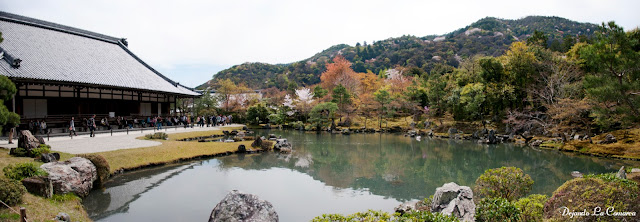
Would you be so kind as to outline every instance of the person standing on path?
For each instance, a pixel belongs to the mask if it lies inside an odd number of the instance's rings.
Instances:
[[[94,114],[89,120],[90,136],[91,137],[95,137],[95,133],[96,127],[95,119],[96,115]]]
[[[69,134],[71,137],[73,132],[73,135],[77,136],[75,127],[74,118],[73,116],[70,121],[69,132],[71,134]]]

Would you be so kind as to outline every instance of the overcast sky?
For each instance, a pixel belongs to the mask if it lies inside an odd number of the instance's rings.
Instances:
[[[96,1],[78,0],[0,0],[0,10],[96,32],[116,37],[123,37],[128,39],[130,49],[145,61],[165,75],[190,87],[194,87],[208,80],[219,71],[243,62],[289,63],[305,59],[333,45],[345,43],[351,45],[364,41],[371,42],[404,35],[423,36],[433,34],[444,34],[466,26],[475,21],[488,16],[501,18],[516,19],[532,15],[558,16],[581,22],[599,23],[613,20],[628,30],[640,26],[640,0],[590,0],[470,1],[450,0],[428,1],[413,1],[397,0],[389,1],[367,0],[363,1],[331,0],[316,1],[310,0],[192,0],[188,1],[166,0],[143,1],[121,0]]]

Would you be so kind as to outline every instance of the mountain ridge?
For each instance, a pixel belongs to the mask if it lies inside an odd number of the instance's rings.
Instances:
[[[286,64],[272,64],[257,62],[249,62],[233,66],[214,74],[212,79],[197,87],[199,89],[204,89],[221,79],[230,79],[237,84],[242,83],[255,89],[274,87],[285,90],[292,82],[298,85],[307,86],[319,83],[319,78],[325,67],[336,55],[340,54],[352,63],[352,68],[358,72],[370,72],[378,73],[386,69],[399,67],[414,68],[418,72],[430,73],[434,67],[442,65],[457,67],[462,59],[478,55],[497,56],[502,55],[512,42],[525,40],[536,31],[544,33],[548,39],[547,47],[557,51],[564,51],[563,43],[567,41],[590,38],[598,28],[596,24],[576,22],[565,18],[554,16],[528,16],[523,18],[511,20],[492,17],[485,17],[464,27],[443,35],[429,35],[421,37],[406,35],[399,37],[392,37],[369,44],[362,44],[358,43],[354,46],[343,44],[334,45],[306,59]]]

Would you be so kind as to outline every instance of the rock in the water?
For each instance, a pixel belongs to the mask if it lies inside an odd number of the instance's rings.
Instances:
[[[544,142],[541,140],[535,140],[529,143],[530,146],[535,146],[535,147],[539,146]]]
[[[341,133],[344,135],[350,135],[351,133],[351,131],[347,128],[343,129],[342,128]]]
[[[244,146],[246,145],[242,145],[242,144],[238,146],[238,148],[237,152],[240,153],[246,153],[247,151],[246,147]]]
[[[578,171],[572,171],[571,174],[572,177],[577,178],[582,178],[583,176],[583,174]]]
[[[449,128],[448,130],[448,134],[452,135],[458,133],[457,129],[455,128]]]
[[[55,220],[65,222],[70,222],[70,220],[71,222],[70,215],[66,213],[60,212],[60,214],[59,212],[55,218]]]
[[[93,183],[97,178],[97,170],[94,164],[88,159],[80,157],[75,157],[63,162],[53,162],[44,164],[40,167],[47,172],[52,183],[55,194],[64,194],[70,192],[72,192],[81,197],[87,196],[92,187]]]
[[[498,142],[498,137],[497,139],[496,134],[494,130],[489,130],[488,132],[487,139],[487,143],[490,144],[497,144]]]
[[[256,148],[258,148],[262,146],[262,140],[265,138],[261,137],[257,137],[251,145],[251,147]]]
[[[474,131],[471,136],[472,139],[477,139],[475,140],[480,139],[479,132],[480,131]]]
[[[36,148],[41,144],[39,140],[34,136],[32,135],[30,131],[26,130],[21,130],[18,136],[18,147],[25,148],[26,150],[30,150],[34,148]]]
[[[627,179],[626,174],[625,168],[626,167],[622,166],[616,175],[617,178],[623,179]]]
[[[52,162],[56,162],[59,160],[55,158],[57,157],[51,153],[42,153],[40,159],[42,162],[47,163]]]
[[[51,180],[48,177],[44,176],[36,176],[38,177],[34,177],[26,178],[21,181],[23,185],[27,190],[30,193],[47,198],[50,198],[53,194],[53,188]]]
[[[289,153],[292,149],[292,146],[288,141],[287,139],[278,139],[277,138],[276,143],[274,146],[274,150],[289,150]]]
[[[431,208],[432,212],[438,212],[447,215],[452,215],[464,221],[474,221],[475,217],[475,204],[473,201],[473,191],[467,186],[460,186],[453,182],[445,184],[441,187],[438,187],[433,197]]]
[[[616,143],[617,141],[616,137],[611,134],[608,134],[604,137],[606,138],[598,143],[601,144],[607,144]]]
[[[244,131],[248,130],[247,126],[243,126],[242,130],[246,130]]]
[[[210,217],[209,222],[245,221],[260,222],[275,222],[279,220],[278,214],[275,211],[271,203],[267,201],[259,199],[257,195],[243,193],[233,189],[221,202],[220,201],[212,211]]]
[[[394,211],[401,214],[401,215],[408,212],[416,210],[417,208],[418,201],[410,201],[408,202],[402,203],[402,204],[394,208]]]

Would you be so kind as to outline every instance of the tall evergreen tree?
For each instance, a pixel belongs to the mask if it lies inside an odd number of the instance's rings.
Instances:
[[[580,56],[584,59],[586,68],[590,74],[585,77],[585,86],[587,94],[593,99],[600,103],[594,111],[594,115],[598,124],[607,127],[619,122],[627,126],[640,123],[640,62],[640,33],[637,29],[627,33],[624,29],[612,22],[601,25],[601,33],[597,35],[593,44],[583,48],[580,52]]]

